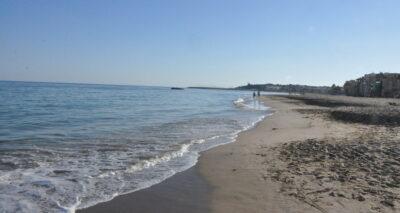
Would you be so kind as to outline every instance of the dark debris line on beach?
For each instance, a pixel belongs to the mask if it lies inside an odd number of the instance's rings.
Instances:
[[[283,193],[296,198],[314,207],[322,212],[327,212],[321,206],[337,201],[343,206],[341,202],[360,202],[364,206],[368,206],[372,212],[385,212],[389,209],[399,211],[400,201],[400,140],[398,132],[400,132],[400,101],[389,99],[368,99],[334,96],[304,95],[306,96],[285,96],[290,104],[304,104],[308,106],[294,109],[308,118],[321,118],[326,120],[362,124],[359,131],[353,135],[341,136],[345,138],[310,139],[303,141],[292,141],[276,147],[267,147],[262,154],[256,154],[264,159],[266,170],[263,175],[263,179],[270,179],[281,183],[281,189]]]
[[[327,97],[323,98],[320,96],[316,96],[316,97],[304,95],[299,96],[295,95],[291,95],[289,96],[285,96],[289,99],[300,101],[306,104],[307,105],[317,106],[324,107],[337,107],[354,106],[361,107],[368,106],[368,104],[364,103],[358,103],[354,101],[342,100],[338,99],[328,98]]]
[[[398,101],[395,102],[389,99],[376,99],[373,101],[364,100],[359,98],[343,97],[338,96],[336,97],[331,97],[327,96],[325,97],[319,96],[315,97],[311,96],[287,96],[288,99],[300,101],[307,105],[322,107],[319,109],[299,109],[299,112],[306,114],[314,113],[318,110],[318,114],[327,114],[331,119],[344,122],[353,123],[358,123],[370,125],[397,126],[400,126],[400,107]]]
[[[362,108],[358,107],[345,107],[343,108],[339,108],[334,110],[330,110],[330,115],[333,119],[347,122],[367,124],[370,125],[400,126],[400,107],[366,107]]]

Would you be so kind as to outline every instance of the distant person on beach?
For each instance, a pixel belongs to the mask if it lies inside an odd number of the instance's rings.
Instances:
[[[257,97],[256,96],[255,90],[253,93],[253,98]]]
[[[259,98],[260,94],[260,90],[257,91],[257,95]]]

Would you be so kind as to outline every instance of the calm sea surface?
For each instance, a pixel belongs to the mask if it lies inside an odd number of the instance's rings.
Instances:
[[[239,132],[252,127],[268,113],[267,108],[252,98],[250,92],[185,89],[181,91],[162,87],[118,86],[102,85],[9,82],[0,82],[0,212],[66,212],[90,206],[100,202],[109,200],[118,195],[148,187],[192,166],[196,163],[199,152],[221,144],[232,142]]]

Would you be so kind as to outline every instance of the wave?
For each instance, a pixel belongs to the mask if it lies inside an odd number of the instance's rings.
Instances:
[[[234,105],[240,108],[246,109],[255,110],[265,111],[269,109],[269,107],[265,106],[265,105],[260,99],[256,98],[250,98],[246,97],[248,98],[239,98],[234,101],[233,100]]]
[[[238,99],[234,101],[235,106],[236,105],[240,105],[244,103],[244,99],[242,98],[238,98]]]
[[[232,97],[221,105],[213,116],[206,116],[207,114],[184,116],[184,120],[175,120],[157,125],[153,123],[148,127],[139,129],[131,135],[135,140],[121,140],[116,136],[112,135],[108,138],[103,136],[90,141],[70,141],[47,147],[41,146],[33,148],[28,142],[26,150],[18,149],[12,150],[2,157],[6,159],[22,159],[18,170],[8,171],[0,175],[0,207],[7,212],[12,212],[16,209],[21,209],[25,212],[43,211],[48,212],[60,211],[65,212],[74,212],[78,209],[86,208],[110,200],[119,195],[125,194],[140,190],[161,182],[179,172],[188,169],[197,163],[200,152],[225,144],[234,142],[240,132],[247,130],[253,127],[267,115],[266,108],[261,101],[244,96],[232,101],[236,97]],[[47,152],[39,156],[37,152]],[[233,103],[235,107],[225,103]],[[30,165],[28,170],[24,165]]]
[[[178,168],[174,168],[168,173],[161,176],[160,178],[146,181],[142,183],[134,189],[114,194],[106,199],[98,200],[88,205],[83,205],[79,202],[67,211],[74,212],[77,206],[81,208],[86,208],[102,202],[110,201],[117,196],[130,193],[150,187],[161,182],[179,172],[189,169],[196,164],[200,155],[199,153],[218,146],[234,142],[240,133],[248,130],[254,127],[267,116],[271,114],[264,113],[263,115],[257,117],[257,118],[247,125],[242,126],[242,128],[228,134],[218,135],[201,139],[195,139],[181,145],[179,149],[174,151],[164,153],[164,154],[141,161],[136,164],[129,167],[126,171],[133,174],[140,172],[144,173],[163,165],[169,165],[174,165],[178,162],[186,162]],[[249,103],[250,99],[238,98],[235,102],[234,100],[235,105],[241,105],[248,109],[265,111],[270,108],[266,107],[267,106],[253,108]],[[259,104],[265,105],[260,102]]]
[[[265,118],[268,115],[263,115],[249,125],[244,127],[241,129],[229,134],[223,135],[218,135],[214,136],[204,139],[199,139],[193,140],[189,143],[183,144],[179,150],[167,153],[165,155],[145,160],[144,161],[130,167],[128,170],[129,173],[144,172],[150,169],[155,168],[161,164],[172,165],[176,164],[178,161],[186,163],[179,168],[176,168],[161,177],[157,179],[149,180],[146,182],[141,183],[141,185],[134,189],[114,194],[106,199],[98,200],[88,205],[79,206],[82,208],[86,208],[97,204],[103,202],[107,202],[120,195],[126,194],[138,191],[152,186],[161,182],[179,172],[184,171],[190,168],[196,164],[201,151],[205,151],[216,147],[234,142],[240,133],[250,129]],[[72,213],[75,211],[76,207],[80,205],[80,203],[78,203],[72,207],[74,208],[68,208],[68,211]]]
[[[157,156],[148,160],[145,160],[141,162],[130,167],[127,171],[132,173],[138,171],[151,167],[152,167],[163,162],[167,162],[174,158],[181,157],[186,153],[189,151],[189,147],[193,144],[183,144],[179,150],[168,153],[165,154],[161,156]]]

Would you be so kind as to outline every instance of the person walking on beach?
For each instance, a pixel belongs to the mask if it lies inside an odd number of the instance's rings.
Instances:
[[[256,96],[256,92],[254,90],[253,94],[253,98],[257,97]]]
[[[260,97],[260,90],[257,91],[257,96]]]

